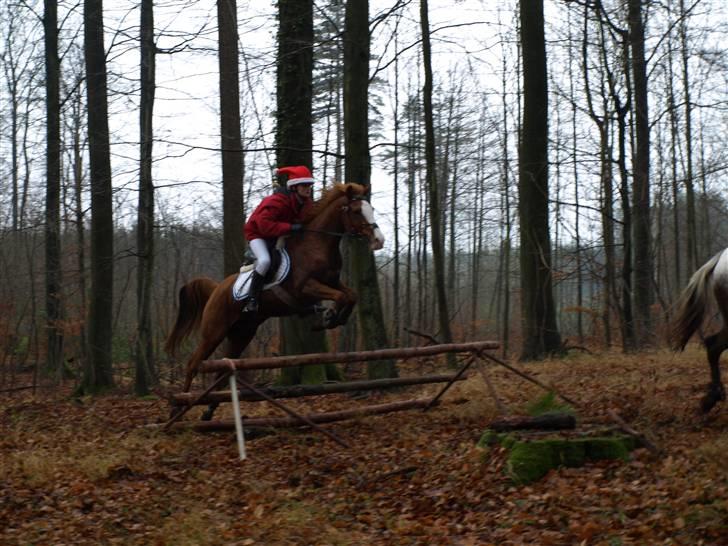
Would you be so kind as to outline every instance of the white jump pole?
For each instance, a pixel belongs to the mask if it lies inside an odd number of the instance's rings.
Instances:
[[[234,370],[229,377],[231,396],[233,407],[235,427],[240,460],[245,460],[246,456],[244,438],[241,415],[238,396],[238,392]]]

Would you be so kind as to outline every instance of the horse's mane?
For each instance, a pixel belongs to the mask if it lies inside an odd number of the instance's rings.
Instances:
[[[304,209],[302,216],[302,222],[307,223],[314,219],[334,201],[346,195],[350,192],[354,195],[359,196],[365,196],[367,188],[361,184],[351,183],[335,183],[334,185],[324,190],[320,198]]]

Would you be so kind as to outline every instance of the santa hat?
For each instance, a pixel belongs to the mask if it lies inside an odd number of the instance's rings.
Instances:
[[[295,185],[302,184],[314,184],[315,181],[308,167],[304,166],[292,166],[288,167],[283,167],[279,168],[274,171],[274,175],[288,175],[287,183],[287,187],[290,188]]]

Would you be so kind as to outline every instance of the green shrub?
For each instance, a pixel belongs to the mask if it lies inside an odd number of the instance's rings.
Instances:
[[[554,392],[550,391],[536,401],[529,404],[526,409],[528,415],[535,417],[550,413],[566,413],[573,416],[575,413],[574,409],[569,405],[558,401]]]

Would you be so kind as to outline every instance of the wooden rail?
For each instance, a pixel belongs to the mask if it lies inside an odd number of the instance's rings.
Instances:
[[[445,383],[455,379],[455,374],[443,374],[418,377],[410,377],[325,383],[323,384],[264,387],[260,389],[272,398],[293,398],[340,393],[382,389],[423,384]],[[205,396],[199,396],[200,393],[182,393],[172,395],[169,399],[172,406],[205,405],[212,403],[231,402],[231,390],[211,392]],[[266,399],[258,394],[245,389],[238,389],[238,398],[242,401],[261,401]],[[455,380],[463,380],[467,377],[460,377]]]
[[[415,399],[401,401],[328,412],[305,415],[309,420],[317,424],[334,422],[362,417],[370,415],[375,415],[426,407],[429,403],[430,399]],[[253,417],[242,419],[243,428],[284,427],[299,427],[307,425],[299,419],[288,417]],[[191,430],[202,432],[233,431],[235,427],[233,420],[215,420],[213,421],[179,422],[172,425],[172,429]]]
[[[232,365],[238,370],[268,369],[334,363],[347,363],[394,359],[404,359],[438,355],[445,353],[478,353],[482,351],[498,349],[499,343],[490,341],[478,342],[443,344],[412,348],[392,348],[376,350],[345,353],[315,353],[300,355],[269,357],[257,357],[238,359],[207,360],[202,362],[199,369],[200,373],[211,373],[230,370]]]

